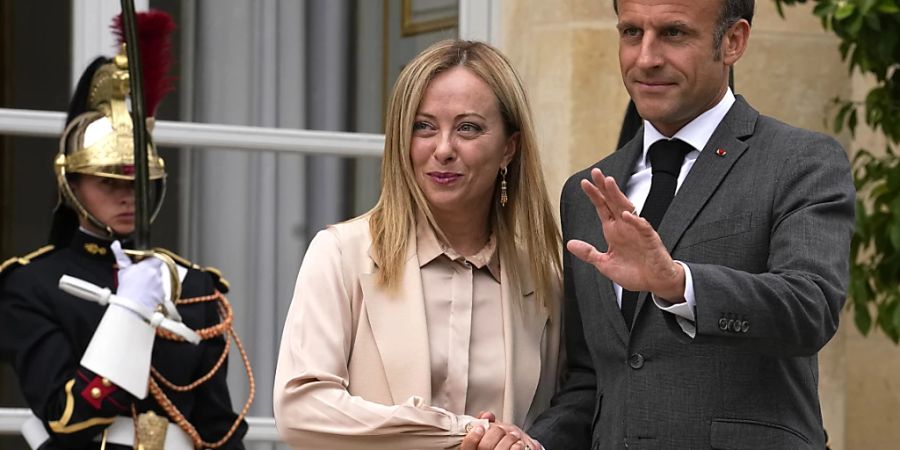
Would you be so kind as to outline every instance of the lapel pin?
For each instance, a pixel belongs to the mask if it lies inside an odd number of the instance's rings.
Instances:
[[[725,149],[719,148],[715,152],[717,156],[722,157],[726,156],[727,152]]]

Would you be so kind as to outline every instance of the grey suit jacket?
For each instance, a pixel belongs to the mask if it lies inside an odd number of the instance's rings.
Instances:
[[[549,450],[602,449],[822,449],[825,445],[817,390],[818,378],[817,353],[835,333],[848,282],[848,255],[854,220],[854,190],[848,158],[838,143],[824,135],[795,128],[759,114],[739,96],[695,163],[658,228],[661,239],[674,258],[686,263],[692,272],[696,299],[696,336],[693,340],[683,333],[673,315],[656,308],[644,293],[640,297],[633,332],[627,332],[610,280],[567,252],[564,257],[565,329],[568,361],[565,380],[552,405],[529,431]],[[570,177],[560,198],[564,241],[581,238],[603,251],[607,248],[598,217],[578,183],[589,176],[589,168]],[[596,165],[624,187],[642,150],[642,132],[628,144]]]

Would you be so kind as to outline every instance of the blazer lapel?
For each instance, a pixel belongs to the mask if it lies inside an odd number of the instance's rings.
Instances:
[[[633,139],[598,165],[605,175],[613,177],[620,190],[625,191],[625,186],[631,176],[637,160],[643,153],[642,127]],[[627,345],[629,338],[629,331],[624,322],[612,282],[596,270],[596,279],[600,300],[600,306],[605,317],[623,344]],[[602,226],[598,217],[592,243],[599,251],[604,252],[608,250],[608,245],[603,237]]]
[[[665,247],[671,253],[684,233],[700,211],[717,189],[733,166],[748,148],[747,144],[741,139],[752,134],[759,113],[748,105],[742,96],[736,96],[736,102],[714,132],[679,189],[659,227],[658,232]],[[648,296],[645,292],[641,294],[637,307],[639,314]],[[718,149],[723,149],[725,154],[719,155]]]
[[[501,303],[503,314],[503,322],[506,370],[504,389],[503,419],[515,423],[523,424],[540,380],[542,362],[542,338],[549,316],[548,311],[535,299],[533,283],[527,271],[522,271],[519,286],[510,286],[506,261],[501,261],[501,287]]]
[[[431,403],[431,380],[430,357],[423,292],[415,241],[410,242],[401,283],[396,292],[387,292],[376,284],[376,274],[362,274],[360,279],[367,315],[384,368],[392,398],[395,404],[401,404],[412,396],[421,397],[427,404]]]

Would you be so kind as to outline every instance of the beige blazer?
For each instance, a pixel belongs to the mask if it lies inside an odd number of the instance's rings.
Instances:
[[[414,239],[408,250],[402,281],[396,293],[386,292],[376,284],[377,261],[372,259],[368,220],[365,216],[323,230],[312,240],[303,260],[283,332],[274,386],[274,415],[281,437],[295,449],[437,449],[456,448],[471,425],[487,423],[472,417],[459,415],[431,406],[431,370],[422,283]],[[560,313],[542,306],[536,298],[530,274],[521,274],[519,286],[508,286],[507,265],[501,259],[501,282],[506,371],[503,411],[495,411],[499,420],[525,427],[548,405],[557,384],[560,347]]]

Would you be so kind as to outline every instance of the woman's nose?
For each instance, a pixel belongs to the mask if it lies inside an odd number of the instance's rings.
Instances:
[[[452,138],[450,135],[441,133],[437,138],[436,147],[434,152],[434,156],[439,162],[445,163],[454,160],[456,156],[456,152]]]

